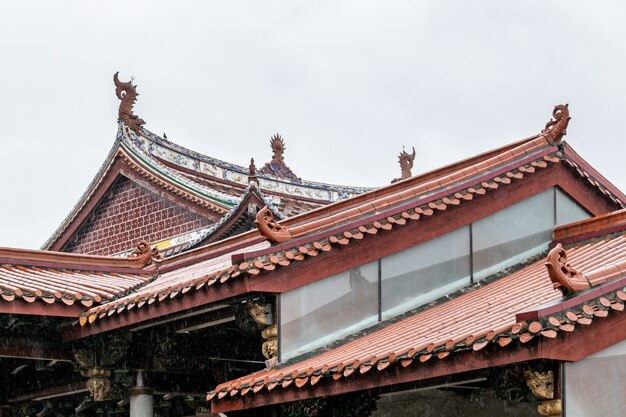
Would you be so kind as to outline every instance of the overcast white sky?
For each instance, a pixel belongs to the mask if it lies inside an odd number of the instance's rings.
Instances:
[[[572,118],[566,139],[579,153],[623,191],[626,187],[624,128],[622,124],[626,110],[626,7],[623,2],[538,1],[271,1],[5,1],[0,2],[0,139],[2,143],[0,209],[0,246],[39,248],[67,215],[97,171],[114,141],[118,103],[111,76],[118,70],[123,81],[134,75],[140,96],[135,108],[149,129],[184,146],[221,159],[245,165],[253,155],[259,165],[270,159],[269,137],[279,131],[287,143],[286,161],[301,178],[350,185],[383,186],[400,173],[396,158],[403,145],[416,147],[415,174],[539,132],[550,118],[554,104],[569,102]]]

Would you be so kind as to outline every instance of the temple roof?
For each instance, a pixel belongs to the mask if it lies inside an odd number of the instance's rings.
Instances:
[[[387,372],[402,372],[405,367],[423,367],[460,352],[481,351],[490,345],[505,349],[540,338],[550,340],[575,332],[582,327],[594,325],[596,321],[619,314],[623,311],[626,300],[626,229],[623,210],[607,215],[554,229],[556,236],[562,236],[565,231],[587,227],[603,237],[586,240],[583,235],[566,247],[568,259],[576,269],[596,278],[593,288],[566,298],[553,286],[544,256],[531,263],[523,262],[515,271],[487,284],[482,283],[448,296],[436,305],[419,308],[404,315],[402,319],[384,323],[365,335],[303,359],[297,359],[217,386],[208,396],[214,403],[214,410],[227,411],[235,402],[239,405],[241,401],[258,406],[268,402],[267,398],[282,394],[288,390],[302,390],[304,397],[322,395],[315,393],[317,383],[325,393],[329,386],[349,378],[353,387],[367,374],[377,374],[381,380]],[[231,405],[221,405],[221,399]]]
[[[571,193],[593,191],[598,196],[582,202],[591,213],[597,214],[623,207],[624,195],[603,179],[564,143],[551,142],[552,137],[543,133],[434,171],[407,179],[279,222],[273,221],[272,230],[283,230],[287,239],[279,242],[255,230],[238,235],[220,242],[179,254],[161,263],[160,267],[163,272],[177,269],[192,262],[197,263],[230,253],[232,263],[219,268],[208,269],[200,276],[176,275],[178,279],[161,284],[155,282],[148,292],[138,291],[133,295],[89,310],[83,316],[82,323],[93,323],[124,311],[126,305],[131,302],[139,308],[155,300],[164,303],[177,297],[190,296],[204,288],[227,288],[257,276],[268,277],[293,263],[303,262],[325,252],[332,252],[379,234],[433,218],[453,207],[466,211],[493,193],[506,193],[507,188],[528,182],[530,192],[537,192],[555,185],[568,186],[563,175],[549,169],[563,170],[581,181],[583,189],[569,189]],[[278,291],[271,280],[265,279],[266,290]],[[278,243],[269,245],[265,239]],[[545,169],[548,177],[540,176]],[[523,198],[517,192],[513,198]],[[259,283],[258,290],[262,292],[263,288]],[[513,199],[509,192],[506,199]],[[432,233],[444,233],[441,229]]]

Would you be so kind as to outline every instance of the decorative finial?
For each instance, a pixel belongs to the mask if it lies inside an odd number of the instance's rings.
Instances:
[[[118,76],[119,72],[116,72],[113,77],[116,88],[116,95],[121,101],[118,112],[118,117],[124,124],[137,133],[139,133],[139,130],[146,122],[133,113],[133,107],[136,101],[136,97],[139,95],[136,90],[136,86],[132,84],[134,79],[132,76],[130,82],[121,82]]]
[[[273,152],[271,161],[264,165],[259,171],[258,173],[276,176],[283,179],[300,180],[285,163],[283,154],[286,149],[285,143],[281,136],[277,132],[270,140],[270,144]]]
[[[255,182],[259,182],[257,181],[256,172],[256,168],[254,160],[254,158],[251,158],[249,168],[248,182],[250,183]]]
[[[567,134],[566,130],[570,119],[569,113],[568,104],[563,105],[556,105],[553,111],[553,119],[550,120],[542,131],[543,136],[550,142],[559,142],[563,136]]]
[[[141,260],[143,266],[147,266],[152,262],[158,262],[163,259],[163,255],[162,255],[157,247],[151,247],[150,243],[144,240],[140,240],[135,249],[130,253],[128,257],[131,258]]]
[[[285,227],[277,223],[274,219],[273,214],[266,205],[257,214],[255,222],[260,233],[273,243],[278,243],[286,241],[292,238],[291,232]]]
[[[586,276],[572,267],[567,261],[567,255],[560,242],[549,252],[545,264],[554,288],[562,292],[565,296],[590,288],[591,284]]]
[[[405,150],[403,145],[403,149],[398,158],[401,169],[401,176],[392,180],[391,183],[392,183],[412,177],[411,169],[413,168],[415,156],[416,156],[415,148],[413,146],[413,154],[408,154]]]

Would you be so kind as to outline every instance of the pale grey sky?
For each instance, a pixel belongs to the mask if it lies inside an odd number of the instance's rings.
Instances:
[[[624,191],[626,185],[624,132],[621,123],[626,110],[626,6],[620,1],[605,2],[532,0],[528,1],[256,1],[1,1],[0,6],[0,76],[4,84],[0,96],[0,138],[2,142],[0,209],[0,246],[39,248],[58,226],[93,178],[115,139],[117,103],[111,76],[118,70],[123,81],[134,75],[140,96],[135,108],[149,129],[184,146],[227,161],[246,165],[252,155],[259,165],[270,159],[269,137],[279,131],[287,142],[286,162],[301,178],[350,185],[383,186],[400,173],[396,158],[403,145],[416,147],[415,174],[539,132],[550,118],[554,104],[569,102],[572,118],[566,140],[595,167]]]

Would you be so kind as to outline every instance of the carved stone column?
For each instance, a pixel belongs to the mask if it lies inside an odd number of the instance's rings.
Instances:
[[[154,413],[153,396],[152,388],[147,387],[145,374],[141,371],[137,371],[135,387],[129,388],[130,402],[130,417],[153,417]]]

